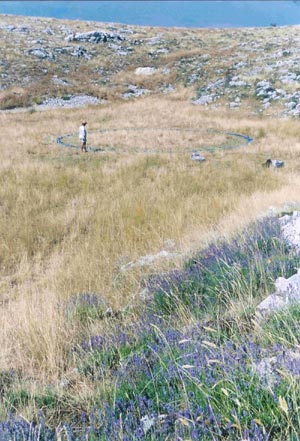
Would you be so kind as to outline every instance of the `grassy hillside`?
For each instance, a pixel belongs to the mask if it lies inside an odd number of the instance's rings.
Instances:
[[[298,259],[281,245],[267,253],[259,266],[250,266],[247,273],[216,274],[232,282],[221,287],[207,276],[207,285],[173,286],[170,304],[161,299],[160,289],[148,294],[154,303],[145,302],[141,293],[150,281],[175,269],[182,271],[191,257],[220,237],[229,241],[273,207],[280,207],[299,200],[299,121],[290,117],[275,116],[286,108],[284,100],[274,100],[267,108],[254,93],[255,84],[234,86],[226,76],[226,69],[244,59],[262,81],[268,65],[265,58],[273,59],[278,49],[288,47],[290,54],[281,55],[283,62],[293,59],[293,28],[255,30],[198,30],[113,27],[127,39],[112,43],[65,43],[66,27],[77,33],[94,29],[95,23],[77,22],[2,16],[1,108],[0,117],[3,134],[0,152],[0,285],[1,349],[0,366],[1,414],[3,421],[10,412],[25,419],[19,428],[15,420],[9,430],[22,433],[24,421],[38,422],[41,410],[49,427],[53,428],[66,421],[75,427],[91,426],[82,416],[95,408],[102,413],[97,428],[110,412],[116,412],[110,435],[90,433],[90,439],[143,439],[147,431],[144,425],[142,437],[130,438],[144,416],[176,413],[180,423],[170,422],[170,439],[177,439],[173,427],[183,424],[177,435],[184,439],[191,437],[190,421],[196,424],[195,402],[202,406],[205,419],[209,408],[220,415],[223,399],[228,404],[219,424],[207,432],[207,439],[234,438],[224,430],[224,421],[237,426],[234,436],[239,440],[256,417],[263,433],[273,430],[269,415],[276,416],[275,437],[287,436],[280,428],[285,414],[289,426],[297,430],[297,422],[290,420],[283,401],[280,416],[258,385],[261,401],[255,408],[255,388],[234,399],[246,403],[243,409],[251,415],[238,422],[229,398],[235,375],[231,371],[226,378],[214,371],[215,383],[202,379],[206,386],[189,408],[189,393],[199,393],[199,379],[178,368],[182,355],[179,342],[186,338],[209,340],[208,348],[220,348],[224,341],[242,341],[253,328],[250,318],[257,303],[272,290],[274,279],[297,267]],[[81,108],[58,108],[42,111],[32,105],[50,97],[68,97],[73,94],[90,94],[103,98],[100,104]],[[220,76],[225,78],[224,93],[205,106],[192,103]],[[88,120],[88,144],[100,150],[84,154],[80,152],[77,131],[82,119]],[[227,131],[249,135],[255,141],[240,148],[227,149],[223,146],[237,141],[228,138]],[[203,311],[198,301],[203,289],[214,299],[220,296],[229,299]],[[93,55],[81,58],[54,49],[71,44],[80,45]],[[279,170],[262,168],[262,163],[268,158],[284,159],[285,167]],[[124,99],[129,84],[150,91],[138,98]],[[26,54],[38,44],[55,57],[38,59]],[[131,412],[135,418],[129,429],[114,425]],[[66,135],[79,149],[63,147],[56,142],[57,137]],[[176,390],[173,395],[168,368],[170,360],[174,362]],[[157,69],[153,75],[136,75],[135,68],[149,66]],[[279,259],[279,269],[269,272],[264,269],[268,259]],[[168,257],[150,260],[148,264],[140,265],[142,256],[157,256],[163,249]],[[190,153],[198,149],[206,156],[203,163],[191,161]],[[215,340],[198,332],[203,326],[218,331]],[[134,356],[143,358],[144,378],[138,378],[139,365],[132,361]],[[149,429],[149,439],[166,439],[168,429],[153,434]],[[253,275],[258,274],[267,283],[255,285]],[[177,415],[180,409],[193,409],[193,415]],[[82,439],[71,438],[65,425],[60,439]],[[292,384],[292,380],[277,393],[282,397]],[[298,85],[296,80],[287,86],[295,94]],[[140,395],[152,402],[148,407],[139,401]],[[238,97],[242,100],[238,107],[228,105]],[[263,420],[264,399],[270,404]],[[235,253],[252,256],[251,252],[244,249]],[[68,85],[57,84],[53,78],[65,80]],[[171,93],[163,93],[170,83],[174,89]],[[272,36],[270,49],[263,49]],[[201,357],[210,357],[207,347]],[[259,59],[250,47],[262,54]],[[111,26],[103,25],[103,29],[111,31]],[[147,371],[147,359],[153,376]],[[168,334],[177,332],[175,340]]]

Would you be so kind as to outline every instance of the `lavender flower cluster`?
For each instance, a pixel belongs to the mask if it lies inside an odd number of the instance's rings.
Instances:
[[[217,306],[220,301],[220,292],[226,292],[228,298],[235,295],[232,282],[237,275],[237,268],[243,281],[244,286],[254,285],[257,293],[270,287],[277,277],[282,276],[288,277],[294,273],[296,265],[300,263],[299,257],[290,249],[282,235],[278,218],[273,216],[257,222],[229,242],[224,240],[212,244],[195,256],[185,265],[185,269],[172,271],[167,274],[153,276],[147,283],[147,288],[154,296],[154,307],[162,312],[173,314],[181,302],[193,312],[203,312],[208,305]],[[221,302],[224,303],[224,295]]]
[[[203,325],[200,319],[185,329],[177,329],[176,315],[164,314],[149,303],[138,321],[123,325],[112,335],[92,336],[73,350],[79,364],[87,368],[80,371],[92,381],[111,382],[115,387],[114,393],[105,400],[100,396],[94,401],[100,403],[92,412],[74,416],[74,422],[62,423],[55,429],[47,428],[42,418],[36,425],[11,416],[7,421],[0,423],[0,439],[4,441],[16,440],[49,441],[60,437],[69,441],[85,440],[134,441],[143,440],[154,441],[191,439],[196,440],[229,440],[266,441],[272,439],[283,439],[287,412],[289,416],[289,425],[300,428],[297,412],[300,400],[289,398],[291,383],[288,379],[300,377],[300,358],[295,357],[293,351],[287,351],[280,345],[266,348],[248,336],[236,335],[234,340],[224,338],[213,326],[209,328]],[[231,242],[211,246],[188,263],[184,271],[172,272],[168,279],[164,277],[150,280],[149,285],[154,292],[172,293],[176,288],[179,295],[186,283],[211,284],[211,294],[215,288],[222,261],[229,267],[237,262],[246,266],[255,259],[265,263],[280,254],[280,265],[269,266],[270,276],[276,277],[279,270],[287,270],[296,263],[281,237],[277,219],[268,219],[256,225],[253,230]],[[273,359],[272,388],[268,376],[261,375],[259,367],[267,360]],[[191,305],[201,307],[196,298]],[[117,357],[111,358],[112,348]]]
[[[280,394],[289,387],[285,382],[284,377],[278,373],[279,368],[293,376],[298,376],[300,372],[300,361],[287,354],[278,358],[274,366],[273,391],[269,390],[267,381],[256,374],[255,367],[264,359],[278,353],[284,353],[283,348],[279,345],[266,349],[250,339],[244,338],[239,344],[229,341],[222,343],[217,336],[213,338],[214,333],[209,333],[199,324],[183,332],[161,321],[159,329],[152,321],[147,322],[144,317],[144,322],[135,324],[137,329],[152,330],[152,335],[147,344],[124,359],[111,374],[117,386],[117,395],[114,403],[107,402],[101,410],[95,411],[94,420],[98,422],[91,426],[88,422],[86,430],[96,433],[99,439],[118,440],[121,432],[124,440],[163,440],[167,438],[179,440],[187,436],[192,440],[203,439],[239,439],[239,433],[243,433],[244,440],[267,440],[279,430],[282,423],[279,407]],[[127,343],[132,344],[131,336],[126,342],[126,334],[122,333],[118,342],[119,347]],[[251,403],[252,411],[247,413],[240,404],[245,401]],[[101,350],[103,343],[100,347],[94,346],[93,351]],[[268,428],[268,416],[272,414],[272,419]],[[239,421],[240,428],[238,431],[236,421]]]

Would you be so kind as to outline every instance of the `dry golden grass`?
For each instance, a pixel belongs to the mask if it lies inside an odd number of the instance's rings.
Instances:
[[[114,309],[121,309],[138,299],[141,279],[154,272],[181,264],[182,259],[218,235],[230,236],[273,206],[279,206],[298,199],[299,189],[300,147],[298,122],[290,120],[260,119],[241,112],[229,112],[224,108],[205,110],[186,102],[187,90],[183,89],[168,97],[150,97],[131,102],[80,109],[39,112],[4,113],[0,115],[1,125],[7,133],[2,141],[0,168],[0,246],[1,254],[0,315],[2,324],[0,332],[2,347],[0,365],[3,370],[12,366],[39,376],[41,380],[51,377],[58,378],[72,367],[71,347],[80,336],[101,331],[99,323],[96,329],[66,320],[64,304],[70,296],[86,291],[101,292]],[[77,150],[59,147],[55,142],[57,136],[76,133],[82,118],[87,119],[90,133],[101,129],[151,127],[203,128],[199,133],[199,144],[208,142],[207,128],[241,132],[257,138],[255,142],[238,150],[222,150],[206,154],[206,163],[193,163],[188,153],[134,154],[125,149],[134,141],[131,132],[122,131],[123,140],[118,132],[110,131],[102,138],[107,146],[125,142],[117,153],[90,153],[83,155]],[[138,144],[152,150],[168,142],[174,150],[194,146],[194,135],[189,139],[185,132],[170,130],[167,135],[146,131],[139,131]],[[121,266],[148,254],[154,254],[166,248],[170,239],[176,243],[172,251],[179,255],[171,261],[158,261],[152,265],[121,272]],[[262,168],[261,164],[269,157],[286,160],[286,168],[277,171]]]

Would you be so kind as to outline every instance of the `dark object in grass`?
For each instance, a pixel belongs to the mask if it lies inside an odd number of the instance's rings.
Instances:
[[[270,168],[270,166],[274,167],[275,168],[282,168],[284,165],[284,161],[280,160],[277,160],[267,159],[265,163],[263,163],[263,167]]]

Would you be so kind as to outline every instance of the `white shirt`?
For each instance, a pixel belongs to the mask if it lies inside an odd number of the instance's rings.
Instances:
[[[83,125],[81,125],[79,129],[79,139],[84,140],[86,139],[87,135],[87,131],[85,126]]]

